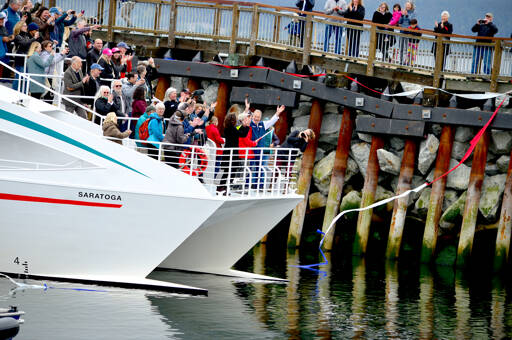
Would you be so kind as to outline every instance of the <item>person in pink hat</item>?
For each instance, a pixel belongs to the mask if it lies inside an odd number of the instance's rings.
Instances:
[[[101,84],[110,87],[111,79],[118,79],[120,76],[115,74],[115,68],[112,62],[112,56],[113,54],[111,49],[105,48],[102,53],[98,61],[98,63],[103,69],[100,75],[101,80]]]
[[[112,63],[114,67],[114,71],[116,76],[116,78],[122,78],[121,74],[126,72],[127,70],[127,56],[125,56],[121,55],[121,52],[119,48],[115,47],[111,49],[113,54],[112,57]]]

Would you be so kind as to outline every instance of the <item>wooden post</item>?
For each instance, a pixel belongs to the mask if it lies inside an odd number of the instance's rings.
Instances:
[[[328,228],[332,221],[338,213],[340,203],[343,190],[348,158],[350,149],[350,145],[354,123],[354,119],[350,109],[344,106],[342,120],[340,128],[337,146],[327,201],[323,223],[322,231],[326,233]],[[330,251],[332,249],[335,230],[335,226],[325,237],[323,245],[324,250]]]
[[[109,16],[108,21],[107,36],[107,40],[109,41],[113,41],[113,27],[115,23],[116,15],[116,0],[109,0]]]
[[[170,48],[174,48],[175,46],[175,37],[176,23],[177,11],[176,4],[176,0],[171,0],[170,5],[170,20],[169,24],[168,41],[168,47]]]
[[[200,85],[199,81],[197,79],[193,78],[189,78],[187,85],[187,87],[190,92],[194,92],[195,90],[199,89]]]
[[[97,6],[97,23],[101,25],[105,24],[104,23],[103,20],[103,16],[105,5],[105,0],[99,0]],[[54,5],[53,7],[55,7]]]
[[[309,65],[310,55],[311,51],[312,37],[312,27],[313,29],[312,21],[312,17],[309,13],[306,17],[305,24],[305,36],[303,40],[303,53],[302,64],[305,65]]]
[[[318,138],[319,138],[324,106],[318,99],[314,99],[312,103],[311,113],[308,126],[313,130],[316,136],[315,140],[309,142],[302,158],[302,163],[297,186],[297,193],[305,196],[304,199],[296,206],[293,212],[290,224],[288,239],[288,247],[291,248],[299,247],[301,238],[302,231],[307,205],[311,180],[318,143]]]
[[[157,85],[155,92],[155,97],[162,101],[164,100],[165,93],[166,91],[170,86],[170,81],[169,77],[164,76],[160,76],[162,77],[159,77]]]
[[[495,42],[494,53],[493,64],[491,74],[491,78],[490,91],[493,92],[497,92],[498,88],[498,78],[500,73],[502,54],[503,49],[502,46],[502,41],[500,40],[496,40]]]
[[[443,70],[444,62],[444,50],[443,39],[441,36],[437,36],[436,39],[436,54],[434,71],[433,78],[433,87],[438,88],[440,87],[441,74]]]
[[[369,51],[367,63],[367,68],[366,75],[369,76],[373,76],[374,74],[374,62],[376,54],[377,38],[376,26],[372,25],[370,29],[370,36]]]
[[[218,37],[220,33],[221,21],[221,10],[218,6],[220,5],[216,5],[214,6],[215,10],[215,14],[213,26],[213,42],[218,42]]]
[[[371,146],[365,179],[362,194],[361,207],[365,207],[374,203],[376,190],[378,182],[379,166],[377,155],[377,150],[383,147],[384,143],[382,137],[377,136],[373,136]],[[359,212],[357,224],[357,229],[353,246],[353,255],[364,255],[366,251],[373,209],[363,211]]]
[[[409,196],[405,196],[394,201],[394,205],[387,246],[386,255],[387,259],[394,259],[398,258],[401,244],[406,215],[408,206]],[[399,195],[411,189],[412,178],[414,171],[417,148],[416,142],[410,139],[406,139],[405,145],[397,188],[396,194]]]
[[[229,48],[229,53],[232,54],[236,53],[236,44],[238,35],[239,19],[240,10],[239,9],[238,3],[233,4],[232,23],[231,38]],[[219,20],[219,26],[220,24],[220,18]]]
[[[494,270],[497,271],[502,270],[508,262],[510,245],[512,222],[512,151],[510,159],[503,197],[502,205],[496,241],[496,246],[494,264]]]
[[[424,232],[421,256],[421,262],[426,264],[430,262],[435,252],[439,225],[439,221],[441,216],[447,178],[446,176],[433,183],[426,220]],[[442,129],[434,174],[434,178],[437,178],[448,171],[451,157],[455,127],[450,125],[445,125]]]
[[[158,29],[159,31],[160,21],[160,17],[162,4],[161,3],[157,3],[155,7],[154,27],[154,29],[155,34]]]
[[[215,109],[215,115],[218,119],[218,128],[221,134],[223,133],[224,121],[228,108],[230,92],[231,88],[229,84],[222,80],[219,84],[217,99],[217,105]]]
[[[256,5],[253,5],[252,24],[252,28],[251,32],[249,48],[249,55],[251,56],[256,54],[256,42],[258,38],[259,24],[259,8],[258,4],[254,4]]]
[[[458,245],[456,265],[459,267],[465,267],[467,264],[471,254],[480,199],[480,195],[484,177],[487,154],[489,142],[489,133],[487,130],[478,142],[474,151],[472,166],[467,193],[467,197],[464,212],[459,241]]]

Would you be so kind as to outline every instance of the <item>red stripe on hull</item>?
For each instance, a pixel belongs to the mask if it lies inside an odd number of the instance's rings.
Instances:
[[[113,208],[120,208],[123,206],[120,204],[100,203],[71,200],[60,199],[40,197],[20,195],[8,194],[4,193],[0,193],[0,199],[5,200],[17,201],[34,202],[44,203],[59,204],[67,205],[86,206],[96,207]]]

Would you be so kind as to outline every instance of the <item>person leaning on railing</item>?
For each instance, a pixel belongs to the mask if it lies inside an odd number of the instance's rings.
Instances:
[[[325,28],[324,41],[324,52],[328,52],[329,50],[330,39],[333,32],[335,35],[335,45],[334,52],[337,54],[341,54],[341,41],[342,37],[343,27],[334,25],[327,24]],[[324,7],[324,14],[332,16],[342,18],[347,8],[347,3],[343,0],[326,0]],[[341,23],[342,21],[334,19],[327,19],[328,22]]]
[[[405,7],[402,11],[402,14],[398,23],[400,27],[408,28],[411,24],[411,19],[417,19],[415,11],[415,5],[410,1],[405,2]],[[400,37],[399,40],[400,62],[400,64],[404,64],[407,61],[404,56],[407,50],[408,44],[408,38]],[[404,35],[407,31],[401,31]]]
[[[122,133],[119,127],[118,127],[116,114],[113,112],[109,112],[106,116],[102,126],[103,136],[116,138],[117,139],[112,141],[122,145],[122,139],[127,138],[131,134],[131,130],[127,130]]]
[[[27,68],[27,73],[31,74],[31,79],[41,84],[45,84],[46,77],[44,77],[45,73],[45,68],[49,66],[52,62],[56,51],[52,50],[50,55],[46,61],[47,62],[43,61],[40,55],[42,48],[40,42],[33,42],[30,48],[28,53]],[[40,99],[42,95],[46,91],[42,86],[38,85],[33,82],[30,82],[29,87],[30,95],[35,98]],[[43,76],[33,76],[33,74],[39,74]]]
[[[90,77],[87,74],[84,78],[82,71],[82,61],[80,57],[76,56],[71,58],[71,64],[64,73],[63,79],[64,85],[64,89],[63,94],[65,95],[84,96],[84,85],[88,82]],[[82,108],[72,103],[67,100],[64,100],[65,110],[71,113],[75,113],[82,118],[87,119],[87,115],[86,111]],[[83,102],[78,98],[72,98],[72,100],[78,103]]]
[[[489,46],[474,46],[473,51],[472,66],[471,73],[476,74],[480,69],[480,60],[483,64],[483,73],[490,74],[491,70],[492,56],[493,48]],[[493,13],[488,13],[485,15],[485,19],[479,19],[476,24],[472,27],[472,31],[477,33],[477,36],[484,37],[493,37],[498,32],[498,28],[496,26],[493,22]],[[477,39],[476,42],[479,43],[492,43],[492,40],[482,39]]]
[[[453,33],[453,26],[449,21],[450,15],[448,11],[443,11],[441,14],[441,22],[435,21],[434,28],[434,32],[436,33],[449,35]],[[445,58],[450,52],[450,44],[444,44],[444,54]],[[432,52],[435,58],[437,54],[437,44],[438,43],[434,42],[432,48]],[[450,40],[450,37],[443,37],[444,40]]]
[[[347,33],[348,56],[359,57],[359,52],[360,38],[362,30],[359,29],[347,28]],[[351,0],[343,16],[348,19],[364,20],[365,13],[365,9],[363,4],[363,0]],[[349,22],[350,25],[355,26],[364,26],[360,23]]]
[[[389,47],[394,44],[394,36],[384,33],[377,33],[377,44],[376,48],[382,52],[382,61],[388,61],[388,53]],[[392,15],[389,11],[388,4],[384,2],[379,5],[378,9],[374,13],[372,19],[373,23],[388,25],[392,19]],[[377,30],[383,31],[392,31],[392,29],[377,26]]]

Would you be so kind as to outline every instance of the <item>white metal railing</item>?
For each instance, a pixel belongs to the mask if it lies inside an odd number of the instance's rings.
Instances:
[[[296,159],[300,153],[298,149],[286,148],[217,148],[213,142],[209,140],[205,145],[172,144],[161,142],[152,142],[148,145],[148,141],[140,140],[125,139],[123,144],[177,169],[190,176],[197,177],[212,194],[232,196],[280,196],[295,193],[298,174],[298,168],[296,164]],[[108,137],[104,137],[113,140],[119,139]]]
[[[61,164],[40,162],[30,161],[26,161],[7,159],[0,159],[0,171],[9,170],[75,170],[79,169],[81,170],[85,169],[98,168],[90,165],[81,160],[73,160],[67,163]]]

